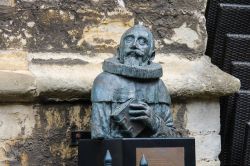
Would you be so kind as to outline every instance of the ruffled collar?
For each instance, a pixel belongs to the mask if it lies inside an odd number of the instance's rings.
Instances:
[[[127,77],[143,79],[153,79],[160,78],[163,74],[161,65],[156,63],[151,63],[150,65],[144,66],[131,66],[125,65],[120,63],[116,57],[111,57],[113,58],[106,59],[103,64],[102,69],[103,67],[103,71],[114,74],[121,75]]]

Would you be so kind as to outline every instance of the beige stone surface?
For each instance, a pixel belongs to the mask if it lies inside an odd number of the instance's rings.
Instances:
[[[199,44],[205,43],[202,41],[202,37],[200,37],[198,31],[194,31],[194,30],[188,27],[186,22],[184,22],[183,25],[182,25],[178,28],[173,29],[174,33],[174,35],[170,38],[172,39],[164,39],[165,44],[173,44],[175,42],[180,44],[184,44],[188,46],[188,47],[192,49],[196,49],[201,45]]]
[[[134,25],[134,22],[133,13],[130,12],[124,9],[116,9],[113,11],[108,13],[106,19],[103,14],[104,19],[98,20],[101,22],[97,25],[86,26],[83,30],[82,37],[78,42],[77,45],[80,47],[83,43],[87,43],[90,47],[95,47],[95,49],[102,48],[106,48],[106,49],[110,48],[114,48],[119,44],[121,36],[125,31]],[[102,13],[97,13],[100,14]]]
[[[12,104],[14,105],[0,105],[0,134],[0,140],[5,140],[20,139],[27,138],[31,136],[36,123],[35,118],[36,112],[37,111],[33,110],[32,106],[20,105]]]
[[[86,62],[80,58],[75,57],[71,57],[66,54],[69,59],[68,61],[65,57],[65,54],[63,54],[61,59],[57,54],[56,63],[51,63],[52,59],[48,56],[49,59],[45,58],[41,59],[35,63],[30,63],[30,71],[35,75],[37,82],[37,88],[36,90],[39,96],[42,96],[49,100],[58,101],[72,101],[82,99],[89,99],[92,85],[93,81],[97,75],[102,71],[100,65],[95,64]],[[70,62],[74,62],[73,64]]]
[[[65,103],[57,104],[29,104],[25,105],[17,104],[0,104],[0,166],[19,165],[23,166],[30,165],[55,165],[67,162],[67,165],[76,165],[76,161],[71,158],[77,158],[77,148],[70,146],[71,130],[82,130],[86,131],[89,130],[90,112],[90,105],[83,102],[80,104],[69,104]]]
[[[159,55],[155,61],[161,63],[163,67],[164,73],[162,79],[166,84],[169,90],[173,97],[201,97],[218,96],[222,96],[226,95],[231,94],[239,90],[240,86],[240,80],[226,73],[221,70],[216,66],[212,64],[210,58],[206,56],[203,56],[194,60],[189,60],[185,58],[181,58],[173,54],[170,55]]]
[[[13,161],[15,161],[15,156],[9,155],[8,154],[10,151],[11,153],[11,147],[18,141],[16,140],[0,140],[0,165],[6,166],[10,166],[10,163]]]
[[[16,5],[16,1],[14,0],[1,0],[0,3],[0,5],[6,6],[13,7]]]
[[[196,165],[199,166],[220,166],[220,161],[218,160],[211,160],[205,161],[207,160],[203,161],[197,161]]]
[[[36,96],[36,81],[31,72],[27,71],[14,71],[4,70],[0,70],[0,80],[1,78],[0,85],[0,101],[3,102],[8,102],[10,101],[19,102],[33,101],[35,96]]]
[[[194,135],[200,135],[215,134],[219,135],[220,131],[220,106],[219,101],[218,99],[201,100],[196,99],[198,100],[193,100],[188,102],[186,106],[187,108],[186,115],[186,119],[187,123],[186,124],[186,129],[190,131],[188,132]]]
[[[201,100],[200,98],[195,100],[190,100],[186,102],[185,109],[186,107],[185,115],[186,119],[185,128],[187,130],[189,137],[194,137],[196,146],[196,158],[198,166],[203,166],[203,164],[207,165],[220,164],[218,157],[221,151],[221,147],[220,126],[220,107],[218,99],[205,99]]]
[[[191,135],[189,136],[195,137],[196,147],[196,160],[200,161],[203,160],[219,160],[219,158],[218,157],[221,151],[221,136],[218,134],[217,134],[211,133],[213,134],[201,135]]]
[[[28,70],[27,52],[23,51],[7,50],[9,51],[0,51],[0,69],[3,70],[9,70],[13,71],[20,70]]]

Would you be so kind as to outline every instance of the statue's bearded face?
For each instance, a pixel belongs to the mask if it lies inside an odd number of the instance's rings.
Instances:
[[[153,39],[152,35],[146,28],[142,26],[138,26],[130,29],[122,36],[121,42],[119,50],[119,58],[120,62],[126,64],[124,65],[137,66],[144,66],[149,64],[152,59],[154,55],[153,48]]]

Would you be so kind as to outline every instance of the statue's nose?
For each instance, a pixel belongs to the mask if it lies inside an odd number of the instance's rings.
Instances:
[[[137,47],[136,41],[135,39],[130,48],[132,49],[136,49]]]

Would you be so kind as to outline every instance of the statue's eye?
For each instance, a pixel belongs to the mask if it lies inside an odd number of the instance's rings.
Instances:
[[[130,36],[126,37],[126,42],[129,43],[133,42],[134,41],[134,37]]]
[[[148,43],[147,42],[146,39],[142,38],[139,38],[138,41],[140,45],[144,45]]]

